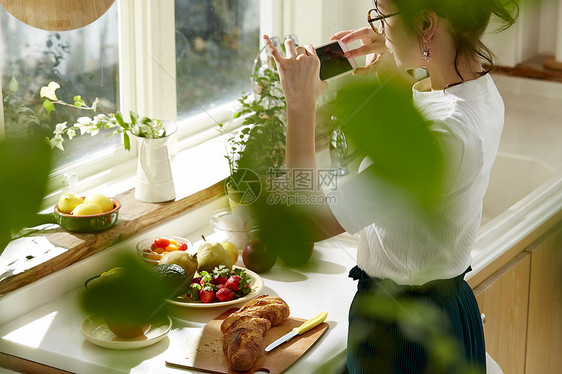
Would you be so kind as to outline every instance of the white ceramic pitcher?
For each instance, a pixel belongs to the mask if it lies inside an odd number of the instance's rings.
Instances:
[[[174,200],[176,196],[171,167],[171,162],[168,147],[171,138],[175,133],[178,126],[174,123],[166,123],[166,128],[167,136],[160,138],[146,138],[136,137],[139,141],[139,152],[135,190],[134,197],[139,201],[155,203]]]

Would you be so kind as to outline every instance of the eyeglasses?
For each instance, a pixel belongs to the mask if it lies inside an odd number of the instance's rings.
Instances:
[[[369,11],[368,16],[368,22],[372,28],[377,34],[382,35],[385,33],[385,19],[399,14],[400,12],[393,13],[388,15],[382,15],[377,8],[374,8]]]

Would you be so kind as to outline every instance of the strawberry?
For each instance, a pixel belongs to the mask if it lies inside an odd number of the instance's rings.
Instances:
[[[194,277],[193,279],[192,277],[191,283],[195,283],[200,284],[201,280],[201,277]]]
[[[217,289],[219,289],[219,290],[223,288],[225,288],[225,284],[217,284],[216,287],[217,285]]]
[[[200,299],[202,303],[210,303],[214,301],[215,299],[215,292],[210,290],[208,290],[204,289],[200,291],[199,296]]]
[[[238,291],[241,278],[241,277],[237,275],[234,275],[230,277],[225,284],[226,287],[229,288],[234,291]]]
[[[219,276],[215,278],[214,277],[213,283],[217,285],[221,284],[225,284],[227,282],[228,278],[224,276]]]
[[[219,289],[216,294],[216,298],[220,301],[229,301],[233,299],[234,298],[234,294],[231,289],[224,287],[220,289]]]

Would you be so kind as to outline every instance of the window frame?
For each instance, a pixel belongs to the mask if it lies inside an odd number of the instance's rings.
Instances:
[[[156,95],[138,94],[148,83],[144,81],[142,86],[136,83],[137,77],[157,79],[155,73],[145,61],[139,62],[138,52],[158,39],[154,36],[166,19],[165,15],[173,16],[174,0],[163,0],[164,9],[155,8],[153,0],[117,0],[118,7],[120,60],[120,110],[136,110],[145,104],[154,114],[170,112],[171,106],[155,102]],[[67,254],[75,260],[62,263],[55,269],[50,268],[49,263],[43,263],[22,274],[16,282],[22,282],[16,289],[37,279],[34,275],[38,267],[51,269],[42,276],[56,272],[109,247],[113,247],[122,240],[139,235],[140,231],[158,228],[170,217],[182,217],[192,222],[198,217],[209,216],[201,211],[200,205],[206,202],[217,204],[217,197],[224,192],[223,181],[215,181],[216,177],[223,178],[220,172],[209,173],[205,172],[206,181],[189,187],[189,191],[176,201],[169,204],[145,204],[137,219],[144,224],[134,223],[122,226],[127,232],[115,233],[115,237],[93,236],[76,237],[68,232],[78,244],[68,249]],[[75,178],[79,181],[73,186],[78,192],[95,189],[99,191],[109,185],[119,184],[118,196],[124,198],[134,206],[132,180],[136,171],[137,153],[136,143],[132,141],[130,153],[121,147],[84,158],[52,173],[48,187],[49,194],[44,198],[43,209],[50,211],[60,195],[62,189],[68,188]],[[234,120],[232,115],[236,108],[237,100],[213,109],[210,116],[205,113],[184,120],[190,124],[184,127],[192,131],[180,132],[177,149],[190,159],[201,151],[212,152],[213,157],[222,158],[216,154],[217,145],[221,145],[225,137],[220,137],[215,124],[222,121],[229,132],[241,126],[242,118]],[[295,33],[289,19],[304,9],[310,10],[309,1],[314,3],[317,11],[322,10],[323,4],[321,0],[260,0],[260,33],[281,36]],[[313,22],[308,22],[306,27],[297,30],[305,41],[314,44],[318,42],[314,37],[319,27],[324,27],[326,20],[320,17]],[[145,40],[136,34],[137,28],[146,25],[138,22],[144,21],[151,26],[152,38]],[[3,135],[4,125],[2,95],[0,89],[0,139]],[[168,209],[170,214],[160,214],[160,220],[154,221],[153,209]],[[193,171],[199,172],[205,170],[198,160]],[[175,96],[175,87],[166,92]],[[204,184],[210,181],[215,184],[208,187]],[[173,111],[174,116],[177,109],[174,100]],[[142,4],[136,9],[134,4]],[[175,33],[175,25],[170,29]],[[331,10],[337,13],[338,7]],[[339,26],[330,23],[330,27]],[[170,60],[175,63],[175,56]],[[334,3],[338,0],[327,0]],[[175,67],[170,71],[175,72]]]
[[[175,72],[175,23],[168,20],[174,19],[174,0],[157,1],[147,0],[117,0],[118,11],[119,65],[119,85],[120,111],[126,113],[130,110],[150,116],[176,121],[177,115]],[[55,170],[51,173],[47,187],[48,193],[42,205],[44,209],[54,205],[62,190],[72,188],[79,190],[91,189],[109,182],[117,175],[135,175],[138,148],[133,140],[130,152],[119,146],[114,149],[97,152]],[[215,108],[207,113],[203,113],[178,121],[178,151],[195,146],[218,136],[217,123],[227,123],[227,129],[235,129],[241,121],[233,121],[233,114],[239,106],[236,100]],[[260,34],[276,35],[281,36],[295,33],[295,20],[302,11],[316,11],[323,15],[325,11],[321,0],[309,0],[305,2],[294,0],[260,0]],[[315,21],[306,23],[305,27],[297,28],[304,40],[316,43],[320,41],[317,30],[323,30],[323,25],[328,22],[317,16]],[[4,119],[1,91],[0,94],[0,139],[4,134]],[[120,170],[118,172],[107,173],[108,168]],[[260,48],[264,44],[260,41]]]
[[[174,19],[175,4],[173,0],[160,1],[144,0],[117,0],[119,59],[119,85],[120,111],[127,114],[130,110],[147,115],[173,121],[177,119],[176,85],[175,80],[175,23],[168,20]],[[111,181],[114,175],[134,175],[138,150],[136,142],[131,141],[131,151],[125,151],[121,146],[96,152],[55,170],[50,175],[47,187],[48,193],[42,205],[44,209],[55,204],[62,190],[70,188],[78,190],[87,190]],[[217,131],[217,124],[231,121],[238,105],[236,100],[215,108],[207,113],[202,113],[179,121],[177,138],[182,150],[186,148],[195,146],[219,135]],[[3,106],[0,107],[0,138],[4,132]],[[263,25],[264,15],[274,18],[272,13],[262,13],[260,24]],[[283,0],[265,0],[264,4],[279,3]],[[108,173],[107,168],[116,168],[121,171],[117,173]],[[0,105],[2,105],[2,97],[0,91]]]

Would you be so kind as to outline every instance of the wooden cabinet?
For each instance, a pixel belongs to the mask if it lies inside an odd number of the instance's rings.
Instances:
[[[559,223],[552,229],[484,281],[473,289],[481,311],[485,316],[484,332],[486,343],[486,350],[506,374],[558,374],[562,365],[562,355],[560,349],[562,345],[562,224]]]
[[[562,229],[558,229],[555,233],[549,236],[535,248],[530,248],[531,254],[531,268],[527,338],[526,369],[527,374],[535,373],[550,374],[560,373],[562,366]]]
[[[500,366],[505,373],[516,374],[525,374],[526,330],[527,326],[529,293],[529,284],[531,265],[531,254],[523,252],[499,270],[474,290],[480,310],[485,316],[484,330],[486,345],[486,350]]]

